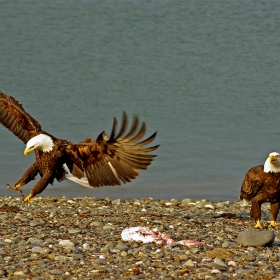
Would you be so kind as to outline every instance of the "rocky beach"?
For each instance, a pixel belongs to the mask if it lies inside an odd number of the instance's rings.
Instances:
[[[0,248],[0,279],[125,279],[280,279],[280,235],[278,230],[267,228],[269,217],[269,204],[262,204],[262,219],[265,229],[261,231],[254,229],[255,222],[249,217],[250,206],[240,201],[214,201],[185,199],[179,200],[163,200],[150,198],[132,199],[81,197],[74,198],[60,197],[36,197],[31,200],[31,205],[22,204],[19,197],[1,196],[0,201],[0,219],[1,225]],[[122,232],[129,227],[144,227],[168,235],[174,240],[173,244],[135,241],[135,240],[126,241],[122,239]],[[196,241],[200,243],[192,245],[181,245],[180,240]]]

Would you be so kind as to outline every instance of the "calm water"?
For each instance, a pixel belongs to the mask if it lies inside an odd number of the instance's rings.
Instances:
[[[280,75],[280,6],[278,1],[167,1],[163,0],[121,1],[20,1],[0,1],[1,16],[0,21],[0,90],[17,98],[29,113],[41,123],[43,129],[56,136],[77,142],[89,136],[95,138],[103,129],[110,133],[113,116],[120,118],[123,109],[131,115],[138,114],[147,124],[149,134],[158,131],[157,143],[161,144],[157,157],[150,168],[132,183],[113,188],[88,189],[70,182],[57,183],[49,187],[41,195],[51,195],[112,197],[200,198],[233,200],[238,198],[241,183],[246,172],[250,167],[263,163],[269,152],[280,151],[279,101]],[[16,194],[6,189],[6,183],[14,184],[34,159],[34,155],[23,157],[24,144],[3,127],[1,127],[0,187],[2,195]],[[32,182],[23,188],[26,195],[32,186]]]

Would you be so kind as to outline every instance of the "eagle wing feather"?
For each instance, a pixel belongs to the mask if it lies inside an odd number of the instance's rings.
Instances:
[[[86,176],[91,187],[113,186],[128,182],[137,177],[140,169],[147,169],[156,155],[147,154],[157,149],[159,145],[151,147],[142,147],[150,143],[156,138],[156,133],[141,142],[136,142],[142,138],[146,129],[144,121],[138,133],[136,133],[138,127],[139,121],[137,117],[134,117],[134,119],[131,130],[123,137],[127,127],[127,116],[125,112],[123,114],[123,122],[119,132],[117,135],[117,121],[115,117],[110,138],[104,131],[99,135],[96,140],[92,141],[88,139],[80,143],[67,145],[65,151],[69,159],[66,163],[71,173],[80,179],[81,177]]]
[[[0,123],[4,125],[8,129],[16,136],[26,144],[28,140],[37,135],[41,133],[41,127],[38,121],[34,119],[23,109],[22,105],[11,96],[10,97],[6,95],[0,91]]]
[[[242,184],[240,196],[240,199],[244,199],[248,201],[250,201],[258,192],[262,187],[263,185],[262,177],[263,169],[263,165],[259,165],[261,166],[256,166],[249,169],[245,176],[245,177]]]

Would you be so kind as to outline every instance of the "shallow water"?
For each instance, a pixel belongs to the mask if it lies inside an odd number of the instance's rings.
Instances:
[[[230,1],[144,1],[139,2],[131,1],[51,1],[36,3],[32,1],[10,1],[0,3],[1,14],[0,25],[1,37],[0,90],[15,97],[34,118],[38,119],[44,129],[55,136],[77,142],[89,136],[95,138],[103,130],[110,132],[114,115],[120,120],[123,109],[131,116],[136,113],[147,125],[149,134],[159,131],[155,143],[161,145],[157,152],[158,156],[148,170],[141,173],[140,177],[131,183],[120,187],[109,187],[91,190],[70,182],[57,183],[48,187],[44,194],[75,196],[92,196],[178,198],[237,199],[244,175],[250,167],[264,163],[269,152],[279,151],[279,90],[280,56],[279,19],[280,7],[275,0],[268,3],[251,1],[234,3]],[[24,144],[4,128],[0,127],[1,138],[0,183],[1,195],[15,194],[6,189],[6,183],[14,184],[33,160],[35,156],[23,157]],[[24,194],[33,186],[31,182],[25,189]]]

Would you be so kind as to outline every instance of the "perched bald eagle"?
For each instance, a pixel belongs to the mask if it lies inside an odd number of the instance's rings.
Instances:
[[[8,186],[9,189],[14,190],[21,194],[20,188],[32,180],[38,174],[42,177],[35,185],[28,196],[22,196],[23,202],[29,203],[30,199],[40,193],[46,188],[48,184],[53,183],[54,179],[61,181],[65,179],[69,179],[79,184],[91,187],[113,186],[128,182],[137,177],[140,169],[147,169],[155,156],[148,153],[157,149],[159,145],[148,147],[144,147],[152,142],[156,136],[156,132],[145,140],[139,141],[145,133],[145,123],[143,122],[141,127],[137,133],[139,121],[137,117],[135,117],[130,131],[125,134],[127,127],[127,115],[123,113],[123,122],[119,132],[117,134],[117,120],[114,118],[113,128],[110,136],[103,132],[93,141],[89,138],[76,144],[74,144],[67,140],[59,139],[42,130],[39,122],[32,118],[23,108],[21,104],[12,97],[9,97],[0,91],[0,122],[27,145],[24,154],[28,155],[31,151],[35,151],[36,160],[27,170],[19,181],[13,186]]]
[[[252,204],[250,213],[251,217],[255,219],[256,223],[255,228],[263,229],[263,226],[261,222],[261,204],[265,202],[271,202],[271,221],[269,227],[278,228],[275,222],[279,211],[280,205],[280,154],[275,152],[269,154],[269,156],[265,162],[265,164],[253,167],[246,174],[241,188],[240,199],[244,199],[246,201],[251,201]]]

